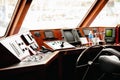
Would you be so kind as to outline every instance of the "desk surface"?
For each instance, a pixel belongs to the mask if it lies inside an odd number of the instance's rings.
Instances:
[[[56,52],[45,54],[45,56],[39,61],[41,62],[22,62],[21,60],[21,62],[5,68],[0,68],[0,72],[10,70],[18,69],[23,68],[24,68],[28,67],[26,68],[31,67],[37,67],[37,65],[40,69],[41,68],[46,66],[54,60],[57,56],[59,52],[60,51],[54,51]]]
[[[71,50],[74,51],[74,50],[82,50],[83,49],[84,50],[86,47],[82,47],[82,48],[81,47],[75,48],[75,49],[66,49],[66,50],[55,51],[56,52],[50,53],[50,54],[46,54],[45,57],[42,58],[42,59],[40,60],[40,62],[23,62],[22,61],[21,62],[5,68],[0,68],[0,72],[2,72],[2,71],[6,71],[6,70],[14,70],[14,69],[28,68],[28,67],[39,67],[40,69],[48,65],[58,56],[59,52],[61,52],[61,51],[71,51]],[[117,47],[119,48],[120,46],[119,47],[118,46],[116,46]],[[104,45],[105,47],[106,45]],[[115,47],[115,46],[114,47]]]

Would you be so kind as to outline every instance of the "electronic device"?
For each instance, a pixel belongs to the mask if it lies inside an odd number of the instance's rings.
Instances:
[[[82,36],[79,30],[77,28],[77,33],[79,37],[83,37]]]
[[[105,28],[105,42],[108,43],[114,43],[115,41],[115,28]]]
[[[83,28],[83,32],[86,38],[87,36],[88,38],[88,35],[90,31],[90,29],[88,28]]]
[[[30,32],[24,32],[26,33],[22,33],[21,36],[21,37],[26,44],[27,45],[29,45],[34,42],[35,43],[36,43],[35,40]]]
[[[52,30],[44,30],[45,39],[43,40],[55,40],[56,39]]]
[[[67,49],[74,48],[76,47],[72,45],[66,41],[60,40],[57,40],[53,41],[44,41],[44,45],[48,48],[54,50],[60,50]]]
[[[79,37],[78,33],[76,29],[62,29],[61,32],[64,40],[73,45],[75,45],[80,44]]]
[[[30,52],[33,54],[43,53],[52,52],[52,50],[45,48],[47,47],[41,46],[41,50],[39,47],[37,43],[34,38],[33,38],[31,33],[29,32],[27,32],[23,34],[22,33],[21,37],[26,44],[27,42],[27,46]],[[48,34],[48,33],[47,32],[47,34]],[[51,34],[50,33],[50,35],[51,35]]]
[[[25,32],[27,33],[23,33],[21,36],[22,39],[26,44],[31,53],[36,54],[37,54],[37,51],[39,47],[37,43],[34,38],[33,38],[31,33],[29,32]]]
[[[93,33],[98,33],[99,32],[97,28],[94,27],[93,29]]]
[[[25,58],[30,55],[29,51],[22,39],[21,40],[20,35],[12,35],[14,36],[7,37],[3,39],[0,40],[0,67],[4,67],[17,63],[21,61]]]

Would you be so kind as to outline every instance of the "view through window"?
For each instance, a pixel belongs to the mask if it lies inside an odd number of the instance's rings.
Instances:
[[[15,8],[18,0],[0,0],[0,36],[4,36],[9,24],[9,23],[11,19]]]
[[[105,7],[104,7],[102,11],[101,9],[101,11],[93,22],[90,26],[93,27],[116,27],[117,24],[120,24],[120,0],[109,0]]]
[[[65,28],[76,28],[87,12],[95,1],[96,0],[33,0],[33,1],[30,7],[28,12],[27,13],[24,21],[23,22],[20,32],[33,29],[48,29]]]

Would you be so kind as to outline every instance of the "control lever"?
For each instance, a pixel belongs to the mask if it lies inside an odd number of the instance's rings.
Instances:
[[[64,47],[64,42],[63,40],[60,46],[60,47]]]

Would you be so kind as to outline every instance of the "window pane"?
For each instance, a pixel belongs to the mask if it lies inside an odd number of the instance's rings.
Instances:
[[[77,27],[77,26],[82,19],[85,15],[88,10],[94,2],[96,0],[33,0],[33,1],[27,14],[24,21],[23,22],[22,26],[21,31],[25,30],[36,29],[48,29],[65,28],[73,28]]]
[[[120,24],[120,0],[109,0],[109,2],[107,4],[99,14],[90,26],[93,27],[97,27],[101,26],[106,27],[114,27],[118,24]]]
[[[0,0],[0,36],[4,36],[5,33],[8,27],[9,23],[11,19],[16,5],[18,0]]]

